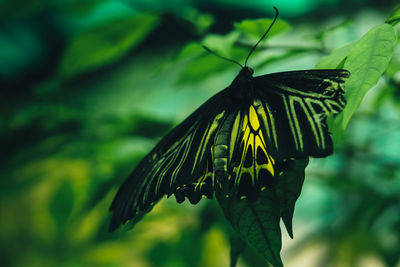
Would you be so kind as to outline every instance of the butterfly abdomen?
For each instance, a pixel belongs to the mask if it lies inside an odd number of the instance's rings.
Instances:
[[[219,130],[216,136],[214,144],[212,148],[212,154],[214,170],[214,173],[219,177],[227,175],[228,169],[228,163],[230,147],[230,141],[232,129],[232,125],[234,117],[232,113],[223,121]]]

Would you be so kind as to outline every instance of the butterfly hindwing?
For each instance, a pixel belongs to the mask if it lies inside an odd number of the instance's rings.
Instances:
[[[278,170],[274,159],[267,151],[264,135],[262,131],[259,117],[253,105],[244,105],[241,108],[231,112],[224,120],[216,136],[213,148],[213,154],[214,170],[219,189],[228,192],[235,192],[239,198],[247,198],[254,201],[257,198],[259,191],[273,187]]]
[[[323,157],[332,153],[333,147],[332,141],[328,131],[326,120],[328,115],[339,113],[345,107],[344,90],[344,82],[349,76],[349,72],[345,70],[308,70],[304,71],[296,71],[277,73],[260,76],[254,78],[254,87],[255,94],[254,105],[261,118],[260,122],[266,137],[268,149],[278,160],[292,158],[309,156],[318,157]]]

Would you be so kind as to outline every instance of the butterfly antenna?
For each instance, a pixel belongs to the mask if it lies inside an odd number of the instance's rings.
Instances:
[[[238,62],[232,59],[227,58],[220,55],[213,51],[207,47],[203,45],[201,46],[208,52],[224,60],[234,63],[238,65],[242,68],[244,67]]]
[[[254,51],[258,45],[265,37],[268,33],[276,21],[278,17],[278,11],[276,7],[272,7],[275,9],[275,13],[276,13],[274,18],[272,22],[267,30],[261,37],[258,41],[252,48],[249,53],[245,61],[245,65],[243,66],[247,66],[248,59],[249,59],[251,55]]]

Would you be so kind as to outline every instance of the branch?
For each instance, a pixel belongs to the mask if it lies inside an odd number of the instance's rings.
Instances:
[[[282,49],[293,50],[302,52],[302,51],[306,52],[313,51],[323,54],[329,54],[331,51],[327,49],[320,47],[307,47],[303,46],[285,45],[260,45],[259,44],[258,49]],[[253,46],[254,45],[244,42],[240,41],[236,41],[235,44],[236,45],[242,47],[248,48],[252,48]]]

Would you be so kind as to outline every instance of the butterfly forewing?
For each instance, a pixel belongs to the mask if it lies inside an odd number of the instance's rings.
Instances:
[[[290,158],[310,156],[319,157],[323,157],[332,153],[333,148],[332,141],[327,128],[326,119],[328,115],[340,112],[345,107],[344,92],[344,82],[349,76],[349,72],[345,70],[310,70],[306,71],[297,71],[277,73],[255,77],[254,80],[254,85],[256,97],[254,105],[261,118],[262,129],[267,137],[267,148],[278,160]]]
[[[192,203],[198,202],[197,195],[193,194],[194,190],[201,196],[212,196],[210,188],[213,184],[213,165],[211,159],[211,149],[220,122],[224,117],[223,105],[224,101],[224,90],[211,98],[184,121],[163,138],[156,146],[139,164],[122,185],[116,195],[110,208],[113,213],[110,226],[111,232],[122,223],[134,217],[136,213],[147,210],[165,194],[170,195],[176,193],[177,200],[181,201],[187,196]]]
[[[178,203],[182,203],[187,198],[192,204],[196,204],[200,201],[202,197],[213,198],[214,188],[214,174],[212,166],[212,159],[211,154],[206,162],[205,168],[202,175],[197,179],[192,182],[185,183],[182,185],[177,187],[174,193],[176,199]]]

